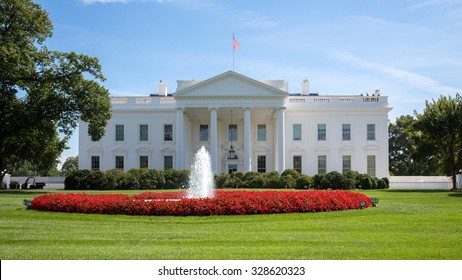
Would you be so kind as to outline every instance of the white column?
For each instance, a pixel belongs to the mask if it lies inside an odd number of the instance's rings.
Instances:
[[[279,108],[278,109],[278,129],[277,127],[278,133],[278,172],[281,174],[285,169],[285,118],[284,120],[285,107],[281,107]]]
[[[244,108],[244,160],[244,168],[243,172],[247,172],[252,171],[252,165],[251,158],[252,160],[251,149],[251,108]]]
[[[217,116],[217,108],[210,108],[210,123],[211,127],[210,144],[211,165],[213,174],[217,174],[218,170],[218,137]]]
[[[184,108],[177,108],[177,119],[176,140],[176,161],[177,159],[176,165],[176,169],[179,170],[183,170],[184,168],[185,156],[185,151],[184,140],[185,136],[184,129]]]

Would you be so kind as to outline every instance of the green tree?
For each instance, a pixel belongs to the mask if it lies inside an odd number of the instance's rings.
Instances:
[[[78,156],[76,157],[68,157],[63,164],[61,170],[61,172],[63,176],[67,176],[73,172],[74,172],[78,170],[78,166],[79,160]]]
[[[51,166],[47,169],[41,169],[36,165],[28,161],[18,161],[15,166],[9,170],[9,173],[13,176],[60,176],[60,172],[57,170],[57,166],[58,162],[57,161]]]
[[[456,189],[456,176],[457,172],[462,166],[462,99],[460,94],[456,94],[455,98],[442,96],[438,100],[426,101],[426,107],[422,114],[415,113],[417,120],[416,126],[417,132],[415,136],[416,141],[419,145],[417,151],[419,155],[430,163],[437,163],[433,165],[437,171],[453,178],[453,189]]]
[[[109,94],[108,90],[97,83],[105,80],[98,59],[72,52],[67,53],[49,50],[44,45],[44,41],[52,35],[52,24],[46,12],[37,4],[29,0],[2,0],[0,6],[0,180],[17,162],[28,161],[43,170],[56,163],[56,159],[66,147],[66,143],[76,127],[79,119],[89,123],[88,133],[94,141],[104,136],[105,127],[111,116]],[[61,133],[65,136],[61,140],[57,133]]]
[[[424,175],[436,175],[436,172],[428,162],[417,153],[417,146],[420,145],[416,140],[416,127],[417,119],[410,115],[404,115],[397,118],[395,123],[389,123],[389,170],[392,175],[399,176]]]

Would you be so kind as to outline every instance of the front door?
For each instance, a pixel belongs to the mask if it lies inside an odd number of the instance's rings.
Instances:
[[[233,163],[229,163],[228,166],[228,174],[230,174],[234,172],[237,172],[238,166],[238,165]]]

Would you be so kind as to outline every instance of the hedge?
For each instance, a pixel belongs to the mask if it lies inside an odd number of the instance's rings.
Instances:
[[[189,170],[169,170],[139,169],[132,169],[126,172],[116,169],[105,171],[78,170],[73,172],[65,178],[65,189],[70,190],[93,190],[136,189],[146,190],[155,189],[171,189],[186,188],[188,183]]]
[[[388,178],[384,178],[380,179],[356,172],[357,171],[350,171],[342,174],[338,172],[334,171],[324,174],[319,174],[312,176],[301,174],[292,169],[287,169],[281,175],[275,171],[267,173],[249,172],[245,173],[239,172],[235,172],[231,174],[219,174],[215,176],[215,187],[219,189],[228,188],[277,189],[307,189],[330,190],[373,189],[382,189],[389,188],[389,182]],[[126,189],[139,189],[143,190],[158,189],[187,189],[188,185],[190,170],[176,170],[132,169],[127,172],[115,169],[104,171],[78,170],[71,173],[65,180],[65,189],[72,190],[103,190]]]

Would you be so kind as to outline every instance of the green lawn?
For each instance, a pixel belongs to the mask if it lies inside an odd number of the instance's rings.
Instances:
[[[47,191],[27,190],[0,191],[0,259],[218,259],[341,259],[462,259],[462,192],[399,190],[387,190],[365,191],[368,196],[380,198],[379,206],[367,209],[337,212],[265,215],[193,217],[165,217],[73,214],[45,212],[26,210],[22,203],[23,199],[30,199]]]

